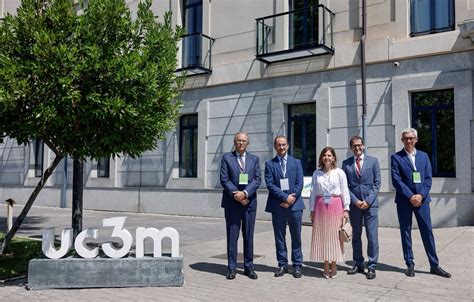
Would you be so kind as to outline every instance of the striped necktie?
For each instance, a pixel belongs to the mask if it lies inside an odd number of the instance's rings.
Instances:
[[[240,170],[240,172],[243,172],[245,169],[245,163],[242,155],[240,155],[239,154],[238,159]]]
[[[361,164],[360,166],[361,157],[358,157],[356,160],[357,170],[356,168],[356,173],[359,178],[361,175]]]

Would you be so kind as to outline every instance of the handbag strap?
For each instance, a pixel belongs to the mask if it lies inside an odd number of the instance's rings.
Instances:
[[[349,218],[347,217],[348,218],[344,217],[344,220],[341,226],[341,227],[345,225],[345,224],[349,222]]]

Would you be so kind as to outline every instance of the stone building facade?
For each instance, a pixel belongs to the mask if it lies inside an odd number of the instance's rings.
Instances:
[[[474,70],[474,0],[397,1],[393,0],[366,0],[366,115],[363,119],[361,64],[362,1],[316,0],[159,0],[153,2],[153,8],[158,16],[171,9],[175,24],[185,27],[186,34],[179,46],[180,71],[187,71],[182,113],[175,132],[168,134],[166,140],[157,142],[157,147],[137,159],[127,158],[103,159],[100,163],[88,161],[85,176],[84,207],[90,209],[221,217],[219,171],[221,155],[232,150],[234,134],[238,131],[248,132],[250,137],[249,151],[259,156],[263,177],[264,161],[274,156],[273,138],[280,134],[289,136],[291,154],[302,159],[306,176],[311,176],[321,149],[329,145],[336,149],[339,163],[351,154],[347,144],[351,136],[365,132],[367,151],[378,158],[381,166],[382,182],[380,193],[380,224],[384,226],[398,226],[390,175],[390,155],[402,148],[400,133],[405,127],[414,127],[420,130],[419,148],[429,152],[432,160],[434,172],[431,209],[434,226],[474,225],[474,123],[473,118]],[[23,147],[8,139],[0,147],[0,196],[4,199],[12,197],[20,203],[25,201],[38,181],[38,177],[52,159],[48,149],[35,142]],[[61,200],[66,166],[61,164],[39,196],[36,205],[70,206],[72,165],[70,160],[67,165],[68,199]],[[270,214],[263,212],[267,192],[263,181],[259,193],[258,219],[270,219]],[[20,1],[2,1],[2,13],[14,12]],[[127,1],[135,12],[138,1]]]

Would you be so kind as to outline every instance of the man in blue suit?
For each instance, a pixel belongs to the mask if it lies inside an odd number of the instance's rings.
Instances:
[[[430,273],[444,277],[451,278],[450,274],[442,269],[439,265],[432,228],[429,203],[431,200],[429,193],[432,183],[432,168],[427,154],[415,148],[417,141],[417,131],[412,128],[403,129],[401,139],[405,148],[391,156],[391,171],[392,183],[396,190],[395,202],[396,202],[404,259],[407,266],[405,274],[410,277],[415,277],[411,233],[413,213],[415,215],[422,239],[423,244],[430,264]]]
[[[222,202],[221,205],[225,210],[227,242],[228,270],[226,278],[230,280],[235,279],[237,266],[237,246],[241,225],[244,249],[244,274],[251,279],[257,279],[258,277],[254,270],[253,263],[253,241],[257,204],[257,190],[261,183],[261,177],[259,161],[258,157],[246,151],[249,141],[248,134],[240,132],[235,134],[234,139],[235,151],[223,155],[221,163],[220,174],[220,182],[223,188]]]
[[[286,136],[277,136],[274,140],[274,145],[277,155],[272,159],[265,162],[265,180],[269,192],[265,211],[272,213],[272,221],[274,233],[278,268],[274,275],[276,277],[282,276],[288,272],[288,261],[286,241],[286,227],[289,226],[291,238],[293,273],[294,278],[302,278],[301,268],[303,260],[301,244],[302,214],[305,207],[301,194],[303,187],[303,173],[300,160],[287,155],[288,143]]]
[[[353,247],[353,260],[356,264],[347,272],[350,276],[359,273],[364,273],[364,259],[362,251],[362,222],[364,222],[368,244],[367,249],[368,262],[367,266],[368,268],[367,279],[374,279],[376,275],[375,271],[378,260],[379,251],[378,238],[378,200],[377,195],[380,189],[381,181],[379,164],[377,158],[364,154],[365,147],[361,136],[353,136],[350,141],[350,147],[354,155],[343,161],[342,168],[346,175],[348,182],[351,200],[349,216],[353,229],[352,249]]]

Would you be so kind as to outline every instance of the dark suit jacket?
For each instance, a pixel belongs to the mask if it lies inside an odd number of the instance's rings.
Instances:
[[[303,187],[303,173],[300,160],[288,155],[287,157],[286,174],[286,178],[288,178],[289,184],[289,190],[283,192],[280,188],[280,179],[284,178],[281,168],[278,156],[277,156],[272,159],[265,162],[265,180],[269,193],[265,210],[267,212],[273,212],[277,209],[281,208],[280,203],[286,200],[290,194],[295,193],[296,199],[295,203],[289,208],[293,211],[301,210],[305,208],[301,194]]]
[[[416,194],[422,194],[423,198],[423,202],[430,202],[431,200],[429,193],[432,183],[432,170],[428,155],[424,152],[416,149],[415,163],[417,171],[421,173],[421,183],[413,183],[413,173],[414,169],[411,160],[403,148],[402,150],[396,153],[391,156],[391,171],[392,183],[396,190],[395,203],[404,202],[408,202],[411,197]]]
[[[343,161],[342,168],[347,177],[350,194],[351,202],[353,205],[358,200],[365,200],[371,206],[378,207],[378,200],[377,195],[379,191],[381,183],[381,180],[379,164],[377,158],[365,154],[363,164],[361,168],[361,177],[357,176],[354,157],[352,156]]]
[[[243,207],[240,203],[235,200],[233,196],[233,192],[246,190],[248,194],[249,204],[245,206],[252,211],[257,209],[257,196],[256,192],[261,183],[261,176],[259,162],[259,158],[247,151],[245,161],[245,169],[243,173],[248,174],[248,185],[239,185],[240,166],[239,168],[237,153],[234,150],[233,152],[224,154],[221,161],[220,182],[224,190],[223,191],[221,207],[229,209]]]

